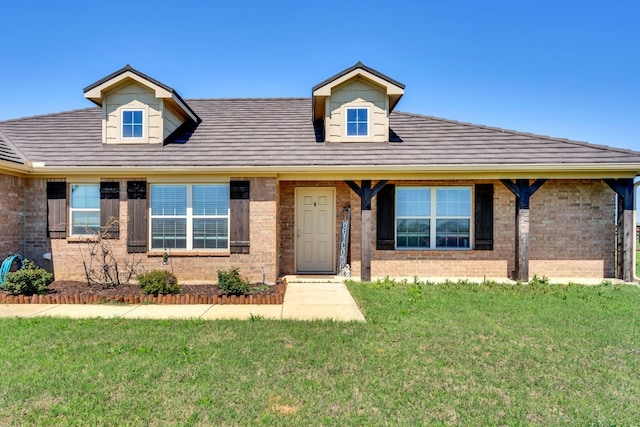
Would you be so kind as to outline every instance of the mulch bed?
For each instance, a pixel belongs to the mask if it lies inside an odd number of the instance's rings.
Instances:
[[[277,284],[269,287],[265,290],[255,294],[247,295],[223,295],[215,285],[180,285],[183,293],[175,295],[160,295],[156,296],[143,294],[139,287],[134,284],[123,284],[113,288],[106,288],[97,284],[90,285],[85,282],[75,281],[55,281],[50,285],[48,294],[30,296],[16,295],[0,290],[0,303],[9,303],[28,304],[32,303],[67,304],[81,304],[104,303],[112,302],[138,304],[145,303],[168,304],[282,304],[286,288],[286,281],[278,280]]]

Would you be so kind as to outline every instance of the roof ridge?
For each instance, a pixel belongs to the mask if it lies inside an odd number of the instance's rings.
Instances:
[[[601,144],[590,143],[590,142],[574,140],[565,138],[520,131],[493,126],[477,124],[438,117],[414,113],[398,111],[394,111],[393,113],[402,115],[420,117],[426,118],[438,121],[461,125],[471,127],[506,133],[514,135],[532,137],[570,144],[611,151],[636,155],[640,155],[640,151],[638,151]]]

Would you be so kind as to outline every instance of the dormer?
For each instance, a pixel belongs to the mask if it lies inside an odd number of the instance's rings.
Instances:
[[[85,88],[84,96],[102,108],[102,143],[107,144],[161,144],[174,132],[181,126],[188,123],[195,124],[199,123],[200,119],[175,90],[151,78],[128,65],[121,69]]]
[[[404,85],[377,71],[359,62],[353,66],[344,70],[313,87],[313,116],[314,124],[324,127],[324,138],[326,142],[389,142],[389,115],[404,93]]]

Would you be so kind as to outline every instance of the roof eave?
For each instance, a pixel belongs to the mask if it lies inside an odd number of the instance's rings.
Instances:
[[[22,175],[24,174],[28,174],[33,171],[29,162],[23,163],[18,163],[4,160],[0,160],[0,173],[17,173]]]
[[[112,167],[44,166],[40,163],[34,163],[30,171],[30,175],[41,176],[61,176],[98,175],[114,177],[136,176],[183,175],[258,176],[277,176],[281,179],[325,179],[329,176],[333,179],[443,179],[511,179],[522,178],[535,179],[539,178],[554,179],[591,179],[614,178],[633,178],[640,175],[640,163],[626,164],[550,164],[542,165],[528,164],[446,165],[435,165],[413,166],[400,165],[371,167],[358,165],[344,166],[260,166],[228,167],[199,166],[181,167],[154,166],[140,167]]]
[[[378,71],[365,65],[359,61],[359,62],[350,67],[347,68],[334,75],[319,83],[312,88],[312,93],[319,89],[325,86],[330,84],[335,81],[340,79],[353,71],[357,69],[361,69],[366,72],[375,76],[403,90],[405,89],[405,85]]]

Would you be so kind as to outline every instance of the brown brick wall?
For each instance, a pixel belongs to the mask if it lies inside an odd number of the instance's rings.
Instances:
[[[530,263],[529,268],[530,274],[544,275],[559,278],[591,278],[614,277],[615,225],[615,194],[602,180],[551,180],[546,183],[531,197],[531,221],[530,225],[531,241]]]
[[[613,276],[614,222],[615,194],[601,180],[550,180],[531,198],[531,242],[530,273],[552,277],[567,277],[600,278]],[[477,277],[512,278],[515,267],[515,197],[500,181],[397,181],[392,183],[398,185],[470,185],[490,182],[494,184],[494,250],[429,250],[379,251],[375,249],[376,229],[376,199],[372,204],[372,277]],[[298,186],[335,186],[337,191],[336,214],[344,206],[352,207],[352,220],[350,242],[350,262],[353,275],[360,276],[360,199],[342,182],[325,181],[319,182],[289,182],[281,182],[280,229],[279,251],[280,257],[280,274],[295,274],[294,231],[294,189]]]
[[[25,211],[24,238],[24,247],[23,252],[25,256],[32,260],[37,264],[53,272],[53,261],[43,259],[43,254],[51,252],[51,243],[47,235],[47,215],[46,180],[42,179],[26,179],[24,188],[25,196],[24,213]]]
[[[172,252],[167,265],[163,264],[162,251],[146,254],[126,254],[127,218],[126,181],[142,179],[138,177],[119,180],[120,184],[120,238],[108,241],[121,265],[125,265],[125,260],[139,262],[137,271],[148,271],[152,269],[168,269],[173,271],[181,282],[215,282],[217,278],[217,270],[238,266],[242,275],[252,281],[261,281],[263,267],[266,283],[275,283],[277,268],[276,243],[277,188],[278,184],[275,178],[252,178],[250,192],[250,254],[215,255],[211,253],[200,255]],[[47,239],[46,224],[46,180],[29,180],[30,184],[25,191],[29,196],[25,211],[30,223],[25,229],[26,241],[30,244],[26,255],[41,260],[43,252],[51,251],[53,255],[53,262],[46,265],[46,261],[41,261],[54,273],[56,279],[85,280],[83,263],[90,259],[87,255],[94,243],[77,241],[70,239]]]
[[[144,270],[163,268],[173,269],[181,281],[211,282],[217,279],[217,270],[236,266],[252,281],[260,281],[263,266],[266,282],[273,283],[278,275],[295,273],[295,199],[295,188],[299,186],[331,186],[336,188],[336,234],[339,229],[341,208],[348,206],[352,208],[352,219],[349,256],[353,275],[360,273],[360,200],[343,181],[278,181],[274,178],[251,178],[251,247],[250,254],[220,256],[211,254],[198,256],[173,253],[167,266],[162,264],[162,253],[135,255]],[[599,180],[550,180],[531,198],[531,252],[530,273],[552,277],[612,277],[613,270],[615,193]],[[376,200],[372,204],[372,277],[413,277],[508,277],[514,269],[515,196],[498,181],[482,181],[494,183],[494,251],[461,250],[379,251],[375,249]],[[0,180],[9,191],[3,191],[0,200],[4,206],[24,204],[24,223],[16,209],[1,209],[7,220],[2,222],[3,231],[11,238],[2,240],[0,249],[6,252],[20,252],[54,272],[57,279],[84,279],[83,256],[90,247],[87,243],[58,239],[48,240],[46,229],[46,179],[25,179],[2,175]],[[127,216],[126,179],[121,179],[120,239],[112,241],[114,249],[121,259],[131,256],[126,253]],[[474,185],[475,181],[427,181],[426,185]],[[42,260],[42,253],[53,252],[53,263]],[[392,182],[397,185],[422,184],[426,182]]]
[[[17,176],[0,174],[0,263],[7,255],[21,253],[24,245],[22,231],[24,224],[24,215],[23,211],[24,201],[24,190],[23,190],[25,179]]]

